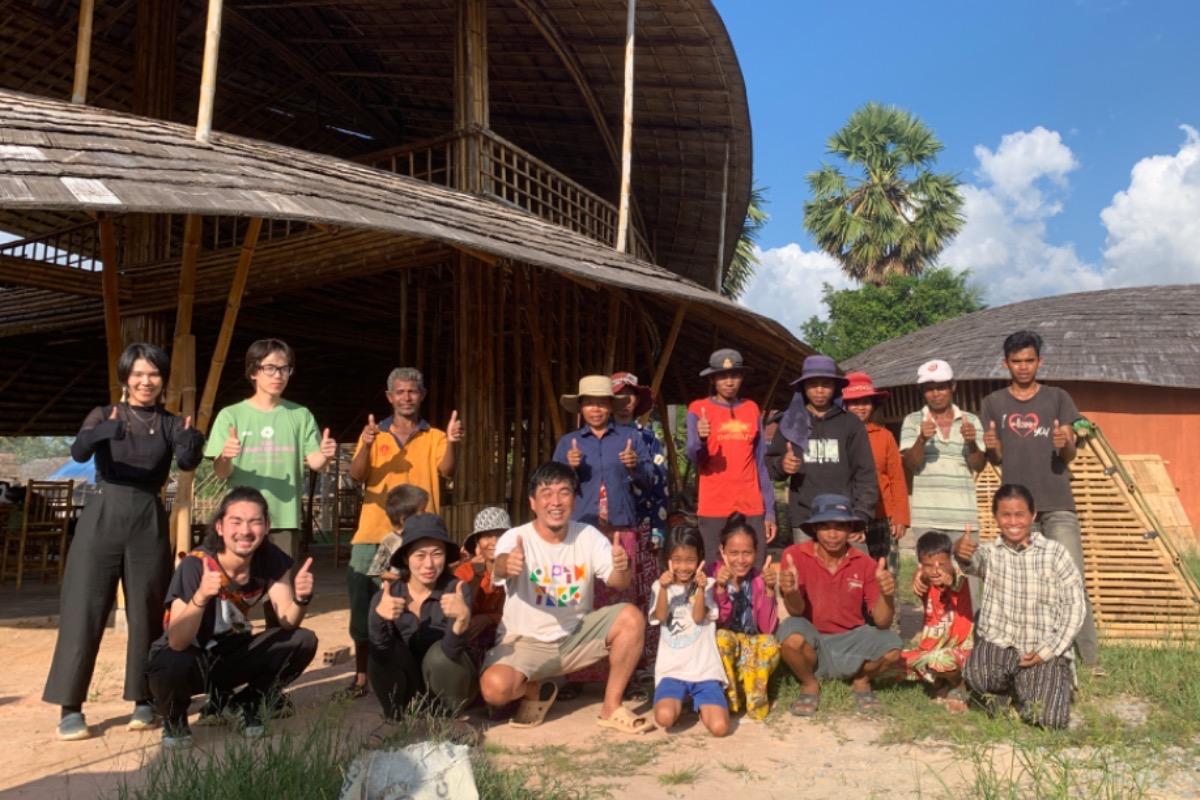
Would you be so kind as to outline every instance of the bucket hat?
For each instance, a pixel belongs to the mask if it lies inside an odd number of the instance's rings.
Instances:
[[[800,377],[790,382],[790,385],[795,386],[802,383],[806,380],[814,378],[831,378],[840,386],[846,385],[846,378],[839,369],[834,359],[828,356],[817,354],[808,356],[804,360]]]
[[[822,494],[815,497],[812,504],[813,513],[807,521],[801,525],[802,530],[810,536],[814,534],[815,524],[823,522],[843,522],[850,523],[853,531],[864,530],[865,522],[853,512],[851,502],[846,496],[835,494]]]
[[[722,348],[713,352],[710,356],[708,367],[699,373],[702,378],[716,373],[728,371],[748,371],[749,367],[745,366],[743,358],[739,351],[729,348]]]
[[[484,507],[474,517],[473,531],[462,544],[469,554],[474,555],[476,542],[480,535],[497,531],[506,531],[512,527],[511,518],[505,509],[496,506]]]
[[[877,399],[881,401],[890,397],[890,392],[886,390],[879,390],[874,387],[871,378],[866,372],[854,371],[846,374],[847,385],[842,390],[842,400],[851,400],[867,398]]]
[[[405,520],[403,534],[400,545],[393,554],[390,560],[390,566],[395,569],[402,566],[408,551],[412,545],[421,540],[433,540],[441,543],[445,546],[448,560],[456,550],[456,546],[450,537],[444,521],[439,515],[430,513],[421,513],[409,517]]]
[[[581,397],[605,397],[612,398],[614,395],[611,378],[603,375],[588,375],[579,379],[577,394],[565,394],[560,397],[560,402],[564,409],[572,413],[578,413],[580,405],[579,401]]]
[[[639,417],[646,413],[653,407],[654,397],[652,390],[649,386],[640,385],[637,376],[628,372],[616,372],[611,377],[612,392],[618,395],[623,388],[631,388],[637,396],[638,400],[633,412],[633,417]]]

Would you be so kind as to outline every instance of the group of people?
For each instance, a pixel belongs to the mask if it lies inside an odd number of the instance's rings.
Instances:
[[[388,723],[427,703],[455,715],[481,700],[492,718],[527,727],[541,725],[553,703],[589,680],[605,683],[596,725],[633,735],[676,725],[688,700],[714,737],[731,731],[731,713],[761,721],[770,710],[769,681],[781,660],[800,686],[790,712],[809,717],[819,710],[822,681],[847,680],[862,712],[879,706],[872,685],[901,677],[924,682],[938,701],[960,711],[970,691],[998,707],[1009,698],[1028,722],[1059,728],[1069,719],[1075,646],[1084,665],[1099,672],[1095,632],[1083,587],[1081,535],[1069,487],[1078,413],[1066,392],[1037,383],[1042,340],[1020,331],[1003,343],[1011,384],[985,398],[979,417],[957,408],[952,367],[940,359],[921,365],[916,380],[926,405],[903,420],[899,443],[871,418],[887,397],[863,372],[844,375],[830,357],[807,357],[787,409],[770,421],[741,390],[748,366],[736,350],[717,349],[702,372],[710,391],[686,408],[686,452],[697,474],[694,508],[668,498],[668,466],[659,438],[645,421],[655,399],[631,372],[586,376],[560,402],[580,423],[558,441],[552,460],[533,471],[527,490],[530,521],[516,526],[500,505],[480,510],[467,541],[455,543],[441,517],[441,480],[452,478],[465,427],[455,411],[443,430],[422,417],[423,376],[411,367],[392,370],[384,390],[392,415],[366,419],[348,472],[364,489],[347,575],[355,675],[338,694],[351,700],[373,692]],[[267,720],[295,711],[283,691],[316,656],[317,637],[301,625],[314,594],[311,557],[299,565],[303,470],[322,470],[338,446],[306,408],[283,398],[296,358],[287,343],[268,338],[251,344],[244,362],[252,396],[217,413],[209,440],[161,404],[171,365],[162,349],[141,342],[125,348],[117,368],[126,397],[89,413],[71,449],[79,462],[95,456],[99,492],[82,513],[65,568],[59,634],[43,699],[60,706],[59,738],[91,736],[82,708],[118,580],[126,593],[129,628],[124,697],[134,703],[129,729],[163,725],[164,747],[188,746],[190,702],[205,695],[196,724],[236,723],[248,737],[261,735]],[[201,545],[173,567],[160,493],[173,462],[193,470],[205,456],[230,486]],[[924,629],[907,647],[894,630],[899,539],[914,536],[919,564],[912,587],[924,605]],[[974,477],[990,460],[1004,475],[992,507],[1000,535],[980,546]],[[791,543],[780,551],[775,488],[785,480]],[[652,714],[636,715],[625,702],[653,697]],[[255,629],[250,615],[261,600],[266,628]]]

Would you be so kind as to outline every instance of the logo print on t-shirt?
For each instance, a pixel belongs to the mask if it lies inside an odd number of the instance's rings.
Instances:
[[[746,422],[736,418],[727,420],[716,426],[717,438],[721,441],[750,441],[756,435],[756,431]]]
[[[260,436],[264,439],[269,439],[273,438],[274,430],[272,426],[268,425],[263,427],[260,431]]]
[[[804,455],[804,460],[809,463],[840,463],[840,447],[837,439],[810,439]]]
[[[1022,437],[1026,437],[1036,434],[1040,420],[1036,413],[1031,412],[1023,415],[1019,414],[1008,414],[1006,421],[1007,427],[1013,432]]]
[[[555,564],[545,569],[539,568],[530,572],[529,579],[535,589],[534,604],[552,607],[566,607],[578,605],[581,601],[583,582],[587,576],[586,564],[572,566]]]

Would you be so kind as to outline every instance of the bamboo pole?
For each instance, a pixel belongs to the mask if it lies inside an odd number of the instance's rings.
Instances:
[[[185,356],[183,339],[192,339],[191,356],[194,360],[194,338],[191,334],[198,255],[203,219],[197,214],[188,214],[185,220],[176,320],[172,350],[172,359],[178,367],[180,356]],[[176,368],[172,372],[166,393],[166,408],[173,413],[180,413],[185,375]],[[194,407],[194,363],[191,369],[192,402]]]
[[[100,214],[98,224],[103,267],[102,274],[102,286],[109,385],[110,393],[110,402],[115,403],[121,399],[122,389],[117,374],[117,366],[123,344],[121,331],[119,301],[119,270],[116,240],[111,216],[107,214]]]
[[[654,401],[657,406],[663,431],[663,439],[667,457],[669,486],[672,494],[678,494],[682,489],[679,477],[676,451],[672,428],[669,418],[668,406],[662,396],[655,395]]]
[[[764,417],[768,415],[779,383],[782,377],[784,371],[788,365],[786,361],[781,361],[778,369],[775,374],[768,390],[765,396],[761,411]]]
[[[537,297],[531,285],[529,293],[530,303],[525,303],[523,307],[530,330],[533,349],[533,360],[538,370],[546,406],[556,440],[562,436],[565,432],[561,413],[556,413],[555,408],[557,401],[554,385],[546,355],[546,348],[539,322],[539,317],[532,307],[533,303]]]
[[[622,134],[620,191],[618,213],[618,223],[616,249],[623,253],[628,252],[632,129],[635,34],[636,0],[627,0],[628,5],[624,68],[624,89]]]
[[[725,265],[725,241],[728,195],[730,150],[729,141],[726,140],[724,150],[724,158],[718,236],[718,247],[716,277],[714,291],[721,292],[723,284]]]
[[[250,267],[262,224],[262,218],[251,218],[244,236],[241,252],[231,283],[224,316],[212,357],[197,416],[195,427],[202,433],[206,433],[213,414],[213,408],[222,370],[227,356],[237,318],[244,293]]]
[[[85,104],[90,67],[91,40],[93,32],[94,0],[81,0],[80,6],[72,100],[72,104]]]
[[[193,517],[193,492],[195,475],[194,471],[180,471],[177,479],[175,498],[171,508],[170,523],[170,536],[175,545],[176,558],[182,558],[191,548],[191,529]],[[175,337],[172,352],[172,367],[171,384],[183,400],[180,413],[185,417],[194,415],[195,397],[195,337],[189,334]]]
[[[208,10],[203,57],[199,102],[195,138],[198,142],[207,143],[211,135],[221,31],[223,0],[208,0]]]
[[[652,392],[655,396],[659,395],[662,382],[680,332],[687,311],[688,303],[683,302],[677,307],[667,339],[663,346],[653,377],[651,385]]]
[[[610,375],[615,371],[616,351],[618,340],[618,333],[620,325],[620,292],[614,289],[609,291],[608,316],[607,321],[608,329],[606,333],[605,348],[603,358],[603,371],[605,375]]]

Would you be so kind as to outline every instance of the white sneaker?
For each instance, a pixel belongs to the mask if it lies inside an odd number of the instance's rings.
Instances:
[[[158,723],[158,719],[154,711],[153,707],[147,704],[136,704],[130,720],[127,726],[127,730],[132,731],[141,731],[148,730],[155,727]]]
[[[62,718],[57,727],[57,738],[64,741],[71,741],[87,739],[92,735],[82,712],[73,712]]]

